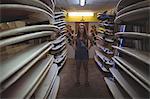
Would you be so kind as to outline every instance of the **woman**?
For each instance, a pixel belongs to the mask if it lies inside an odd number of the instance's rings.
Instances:
[[[89,45],[88,42],[88,37],[85,25],[82,23],[80,23],[79,26],[78,30],[77,37],[74,44],[75,49],[75,53],[76,67],[76,85],[79,86],[80,86],[79,75],[80,77],[80,70],[82,64],[85,71],[85,86],[89,86],[88,77],[88,63],[89,55],[88,50],[90,46],[87,45]]]

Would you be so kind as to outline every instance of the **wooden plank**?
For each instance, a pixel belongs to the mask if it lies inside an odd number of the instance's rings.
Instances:
[[[2,83],[1,82],[0,93],[5,90],[14,83],[24,74],[38,61],[53,47],[51,46],[49,47],[45,50],[39,55],[34,59],[22,68],[8,79]]]
[[[5,80],[13,74],[20,69],[26,64],[29,62],[38,55],[45,49],[52,44],[50,43],[52,42],[46,42],[39,45],[35,46],[34,46],[28,49],[21,51],[23,52],[18,53],[15,55],[11,57],[6,60],[1,62],[0,65],[1,63],[0,67],[1,69],[0,76],[0,83]]]
[[[47,68],[51,65],[49,65],[51,61],[51,59],[54,57],[50,56],[48,57],[47,58],[42,60],[32,68],[24,75],[14,84],[2,93],[2,98],[16,98],[20,99],[25,98],[25,97],[32,89],[35,85],[46,69]]]
[[[17,28],[5,31],[0,33],[0,38],[5,37],[17,35],[24,34],[29,32],[30,34],[30,32],[43,31],[51,31],[58,32],[59,30],[60,29],[56,26],[52,25],[36,25],[32,26],[27,26],[19,28]]]
[[[60,82],[60,77],[58,75],[53,86],[53,88],[48,98],[49,99],[56,99],[57,93],[59,88]]]
[[[6,39],[0,41],[0,47],[4,47],[10,45],[18,43],[29,40],[43,37],[52,35],[55,33],[51,31],[43,31],[41,32],[31,33],[29,34],[18,36]]]
[[[104,79],[106,83],[112,94],[115,99],[125,99],[124,95],[123,94],[115,83],[115,82],[110,80],[108,77],[104,77]]]
[[[142,8],[146,7],[150,7],[149,6],[150,1],[148,0],[144,0],[140,2],[138,2],[136,3],[125,7],[118,12],[117,11],[117,16],[121,15],[122,14],[133,10]]]
[[[128,37],[132,38],[136,38],[134,39],[141,38],[150,38],[150,34],[146,33],[142,33],[134,32],[118,32],[114,34],[118,37],[127,37],[130,38]]]
[[[95,55],[94,58],[95,61],[102,70],[102,71],[107,72],[109,72],[99,61]]]
[[[123,88],[130,96],[130,97],[134,99],[143,98],[142,94],[138,92],[140,92],[141,91],[137,89],[137,86],[133,85],[134,84],[129,81],[129,79],[128,81],[126,77],[121,74],[118,70],[114,68],[110,68],[110,71],[118,82]]]
[[[25,12],[26,14],[30,14],[31,16],[31,13],[35,13],[43,15],[43,18],[49,20],[53,19],[53,15],[52,15],[48,12],[40,8],[35,7],[26,5],[18,4],[2,4],[1,3],[0,8],[2,12],[6,10],[7,10],[7,14],[5,13],[3,13],[2,21],[5,16],[5,20],[6,18],[8,22],[10,20],[11,21],[14,17],[14,20],[16,16],[17,18],[18,14],[20,16],[24,16]],[[18,11],[17,17],[16,14],[11,15],[13,14],[9,15],[9,12],[10,14],[13,9],[14,13],[16,11]],[[23,11],[24,13],[22,13]],[[19,12],[20,11],[22,12]]]
[[[138,9],[127,12],[116,17],[116,19],[114,21],[115,23],[120,24],[122,22],[129,22],[127,23],[137,20],[149,18],[148,17],[149,12],[148,14],[149,10],[150,12],[150,7],[146,7],[144,8]]]
[[[120,67],[134,79],[146,89],[149,91],[150,91],[150,87],[149,89],[150,84],[149,73],[148,74],[148,75],[144,73],[144,72],[137,68],[137,66],[133,66],[133,65],[129,63],[125,60],[119,57],[115,56],[113,57],[115,58],[112,58],[116,64]],[[141,79],[146,83],[148,84],[146,85],[140,80],[140,79]],[[124,65],[119,64],[121,63]],[[131,71],[126,70],[128,69]],[[140,78],[137,78],[138,77]]]
[[[125,47],[121,47],[121,48],[117,46],[111,46],[114,48],[120,51],[133,57],[145,63],[150,65],[150,53],[149,52],[145,52],[132,49]]]
[[[55,80],[55,76],[56,76],[58,72],[58,68],[56,64],[53,64],[48,72],[48,73],[45,78],[44,80],[38,88],[36,92],[34,94],[36,99],[38,98],[43,99],[44,99],[45,96],[48,91],[48,89],[51,89],[52,87],[53,81]]]

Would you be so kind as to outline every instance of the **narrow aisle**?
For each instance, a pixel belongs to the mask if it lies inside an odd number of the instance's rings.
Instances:
[[[80,77],[81,85],[80,87],[76,87],[75,84],[75,69],[76,71],[74,60],[72,59],[68,59],[64,67],[60,73],[60,77],[61,81],[59,91],[57,97],[57,99],[77,99],[81,98],[92,99],[98,98],[99,99],[103,98],[108,99],[112,99],[112,97],[108,90],[105,82],[104,81],[102,73],[100,71],[96,65],[94,61],[95,60],[89,60],[89,77],[90,87],[85,87],[84,84],[84,75],[83,66],[81,69],[81,75]]]

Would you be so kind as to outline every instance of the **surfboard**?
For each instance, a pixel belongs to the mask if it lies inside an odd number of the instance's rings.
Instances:
[[[149,59],[150,53],[145,51],[140,51],[129,48],[125,47],[111,46],[116,49],[117,49],[117,50],[129,55],[149,65],[150,65],[150,57]]]
[[[38,20],[35,21],[37,22],[41,20],[39,19],[43,20],[49,20],[51,23],[52,18],[53,20],[53,15],[46,11],[40,8],[35,7],[33,6],[18,4],[2,4],[0,5],[1,13],[3,13],[1,17],[1,21],[4,22],[8,21],[17,20],[16,17],[20,18],[21,19],[27,19],[27,15],[29,19],[27,20],[32,19],[32,15],[37,14],[35,15],[39,15],[33,18],[37,18]],[[41,19],[41,15],[43,16]],[[17,14],[14,13],[18,12],[17,13]],[[25,13],[22,13],[23,12]]]
[[[44,75],[45,77],[45,75],[48,71],[51,66],[52,65],[49,65],[51,61],[50,57],[49,57],[46,59],[42,60],[32,68],[15,83],[14,84],[14,85],[10,87],[6,90],[3,92],[2,97],[5,98],[23,98],[27,97],[27,96],[29,93],[38,82],[40,80],[41,83],[41,79],[45,78],[40,76]]]

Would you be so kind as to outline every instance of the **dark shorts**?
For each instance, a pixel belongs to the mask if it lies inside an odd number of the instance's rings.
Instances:
[[[77,48],[75,51],[75,60],[88,60],[89,58],[89,54],[87,49],[85,48]]]

